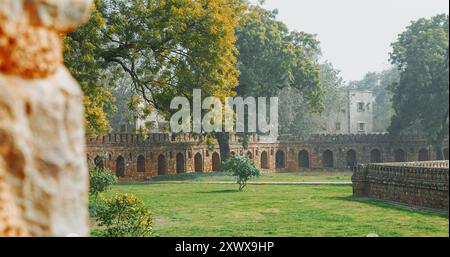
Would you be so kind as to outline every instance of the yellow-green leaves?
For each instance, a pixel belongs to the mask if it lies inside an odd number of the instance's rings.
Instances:
[[[232,89],[237,86],[239,72],[236,66],[235,28],[239,17],[246,9],[246,4],[239,0],[133,0],[127,1],[119,0],[96,1],[96,8],[90,21],[76,32],[69,35],[66,41],[66,63],[79,81],[83,84],[83,88],[91,103],[95,102],[97,88],[107,84],[117,82],[117,70],[121,70],[123,75],[129,77],[130,85],[115,85],[133,87],[134,93],[153,106],[162,114],[167,116],[171,114],[168,107],[172,98],[176,96],[190,96],[194,88],[202,89],[204,97],[211,96],[225,97],[233,94]],[[101,117],[99,112],[102,104],[94,105],[96,115],[91,115],[88,124],[96,117]],[[94,133],[101,133],[104,129],[96,129]]]

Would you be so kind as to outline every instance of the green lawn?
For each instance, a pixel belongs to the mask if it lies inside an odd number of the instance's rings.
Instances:
[[[250,180],[256,182],[325,182],[350,182],[352,173],[351,172],[335,171],[308,171],[306,172],[284,173],[263,173],[260,177]],[[186,174],[182,174],[153,177],[151,182],[165,182],[169,181],[176,182],[186,181],[191,182],[230,181],[235,181],[236,179],[228,173],[188,173]]]
[[[375,233],[381,236],[448,236],[449,230],[449,223],[448,216],[425,212],[411,211],[383,203],[372,201],[358,201],[352,199],[352,186],[346,186],[253,185],[249,186],[244,193],[236,191],[237,185],[189,184],[151,184],[119,185],[114,187],[111,193],[118,192],[132,193],[141,198],[154,214],[155,220],[155,232],[160,236],[188,237],[193,236],[365,236],[371,233]],[[285,178],[290,179],[291,175],[286,174]]]

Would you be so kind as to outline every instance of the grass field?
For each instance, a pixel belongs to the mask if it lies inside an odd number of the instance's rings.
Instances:
[[[352,199],[352,186],[255,185],[251,185],[243,192],[236,191],[238,185],[146,183],[148,184],[118,185],[109,193],[122,192],[135,194],[145,202],[146,206],[152,210],[155,218],[155,231],[158,236],[188,237],[193,236],[351,236],[366,236],[374,233],[380,236],[448,236],[449,230],[448,216],[419,211],[414,211],[375,201]],[[304,176],[292,174],[277,174],[259,178],[263,180],[298,180],[312,181],[313,176]],[[334,178],[341,182],[349,178],[349,173],[330,177],[328,173],[316,174],[321,182]],[[202,175],[196,176],[194,180],[206,181],[210,180],[217,181],[228,180],[228,176],[222,177]]]
[[[306,172],[284,173],[263,173],[260,177],[250,180],[256,182],[350,182],[352,173],[351,172],[321,171],[310,171]],[[237,180],[228,173],[188,173],[186,174],[182,174],[163,176],[154,177],[151,182],[168,182],[166,181],[179,182],[183,181],[190,182],[198,182],[221,181],[227,182]]]

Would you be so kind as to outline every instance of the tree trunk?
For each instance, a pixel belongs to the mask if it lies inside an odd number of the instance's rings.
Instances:
[[[248,132],[245,132],[242,136],[242,143],[243,149],[247,151],[249,147],[249,137]]]
[[[220,132],[215,134],[219,145],[220,150],[221,160],[224,161],[228,160],[230,155],[230,154],[229,133],[225,132]]]
[[[434,146],[436,153],[436,159],[439,160],[444,160],[444,156],[442,148],[442,143],[438,143],[434,145]]]
[[[440,131],[438,133],[437,138],[433,145],[435,149],[436,153],[436,159],[439,160],[444,160],[443,147],[443,143],[445,139],[448,135],[448,117],[449,113],[447,110],[445,117],[442,121],[442,127]]]

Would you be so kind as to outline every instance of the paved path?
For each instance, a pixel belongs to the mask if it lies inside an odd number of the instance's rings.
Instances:
[[[253,182],[249,181],[247,185],[352,185],[352,182],[272,182],[268,181],[260,182]],[[236,182],[226,181],[157,181],[155,182],[149,181],[149,183],[160,184],[217,184],[221,185],[226,184],[237,184]]]

